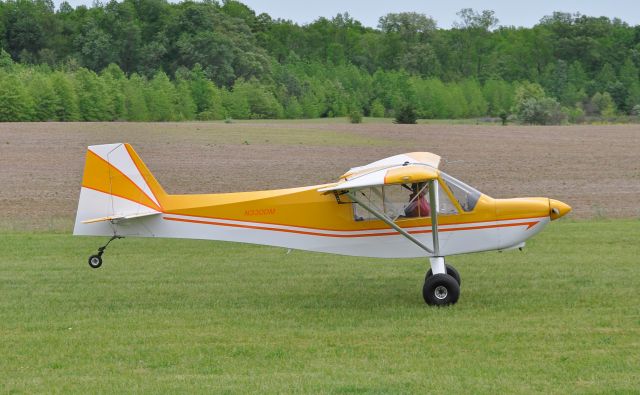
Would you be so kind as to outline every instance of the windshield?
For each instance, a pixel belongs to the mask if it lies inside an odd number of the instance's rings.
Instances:
[[[440,175],[451,191],[455,198],[459,203],[462,209],[466,212],[473,211],[481,194],[481,192],[457,179],[441,171]]]

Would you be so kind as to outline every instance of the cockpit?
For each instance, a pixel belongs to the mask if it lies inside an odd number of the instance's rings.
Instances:
[[[355,192],[358,198],[362,200],[369,206],[384,214],[393,221],[405,219],[430,217],[432,209],[429,198],[431,183],[426,182],[408,183],[388,185],[378,185],[360,189]],[[481,195],[479,191],[457,179],[440,171],[440,177],[436,184],[435,196],[438,208],[438,215],[454,215],[460,212],[469,212],[473,211]],[[354,219],[358,221],[373,220],[377,219],[372,213],[358,204],[353,204]]]

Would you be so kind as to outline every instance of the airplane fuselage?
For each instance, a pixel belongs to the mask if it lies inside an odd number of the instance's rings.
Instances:
[[[91,212],[92,208],[114,205],[115,211],[128,212],[140,209],[140,203],[110,195],[108,190],[104,191],[83,187],[81,201],[93,202],[88,206],[80,205],[74,234],[109,236],[115,233],[124,236],[205,239],[261,244],[296,249],[356,256],[391,258],[422,257],[430,255],[379,220],[356,221],[354,217],[353,204],[344,196],[339,205],[334,194],[321,194],[316,191],[324,185],[269,191],[198,195],[168,195],[164,198],[158,215],[142,218],[134,222],[82,224],[80,220],[97,216],[100,212]],[[438,216],[440,255],[449,255],[510,248],[519,244],[541,231],[550,220],[550,200],[545,198],[494,199],[482,194],[473,212]],[[400,218],[395,223],[432,248],[431,217],[417,218]]]

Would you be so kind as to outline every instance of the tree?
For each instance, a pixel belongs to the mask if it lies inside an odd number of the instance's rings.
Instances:
[[[175,84],[176,98],[175,106],[176,118],[178,120],[191,120],[195,119],[197,108],[195,103],[191,95],[191,90],[188,81],[182,79],[178,79]]]
[[[468,79],[461,83],[461,88],[467,103],[467,116],[476,117],[483,116],[487,114],[488,105],[483,95],[481,85],[475,80]]]
[[[126,98],[124,92],[124,86],[126,82],[126,77],[118,65],[112,63],[102,71],[101,76],[104,86],[104,93],[106,97],[107,104],[106,113],[106,119],[111,121],[124,119],[126,115]]]
[[[631,58],[627,58],[620,69],[620,75],[619,79],[621,83],[626,89],[626,96],[622,108],[626,112],[630,113],[633,108],[638,104],[640,104],[640,77],[638,69],[635,65]]]
[[[185,76],[188,81],[192,97],[196,107],[197,118],[203,120],[224,119],[224,110],[222,106],[222,98],[220,92],[213,82],[207,79],[203,69],[199,64],[196,64],[189,74]]]
[[[224,91],[223,98],[223,106],[228,117],[235,119],[247,119],[251,118],[251,111],[247,95],[248,90],[242,89],[243,85],[241,80],[239,80],[231,91]]]
[[[103,82],[94,72],[84,68],[80,68],[75,74],[75,90],[78,101],[78,107],[80,115],[80,119],[86,121],[100,121],[109,119],[109,101],[105,91],[105,86]]]
[[[601,115],[604,117],[611,117],[615,116],[615,104],[611,96],[608,92],[602,93],[598,92],[591,98],[590,105],[590,110],[593,114],[597,115]]]
[[[142,77],[135,73],[134,72],[125,84],[124,89],[126,115],[126,119],[130,121],[146,121],[150,119],[150,117],[147,105],[145,92],[148,91],[146,80]]]
[[[291,97],[288,103],[285,107],[285,117],[291,119],[293,119],[302,118],[303,114],[302,106],[301,106],[296,97]]]
[[[9,53],[7,53],[4,49],[0,48],[0,69],[12,69],[14,65],[14,63]]]
[[[485,82],[484,86],[482,88],[483,95],[487,104],[487,114],[493,116],[500,116],[501,113],[509,111],[513,106],[514,90],[511,84],[503,80],[492,79]]]
[[[33,101],[33,108],[34,108],[32,120],[39,121],[44,121],[57,120],[56,112],[57,106],[56,93],[49,77],[40,73],[33,73],[28,82],[28,91]]]
[[[373,101],[371,105],[370,116],[373,117],[381,118],[385,116],[385,109],[382,103],[377,99]]]
[[[32,119],[33,103],[22,81],[14,74],[7,74],[0,71],[0,121],[5,122],[13,122],[28,121]]]
[[[146,95],[146,101],[150,120],[157,121],[172,121],[177,119],[176,115],[174,111],[174,104],[176,101],[176,95],[174,86],[164,72],[157,72],[153,78],[147,86]]]
[[[69,75],[69,74],[57,71],[51,74],[51,84],[54,91],[55,103],[55,119],[59,121],[76,121],[80,119],[78,104],[78,99],[73,85],[73,81]]]
[[[414,108],[411,104],[404,104],[400,109],[396,111],[396,116],[393,122],[397,124],[417,124],[417,115]]]
[[[518,119],[523,123],[544,125],[561,123],[566,119],[566,115],[563,113],[559,103],[553,98],[547,97],[542,87],[538,84],[525,82],[516,88],[513,112],[517,115]]]
[[[109,64],[117,61],[117,50],[113,45],[113,41],[110,35],[104,31],[101,27],[97,25],[96,21],[90,21],[88,25],[84,28],[84,33],[76,38],[76,44],[80,49],[82,56],[82,62],[84,66],[92,70],[101,70]]]

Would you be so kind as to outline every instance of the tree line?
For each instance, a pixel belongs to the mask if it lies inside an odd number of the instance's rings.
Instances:
[[[0,120],[163,120],[334,117],[356,112],[369,116],[391,116],[411,104],[420,118],[453,118],[513,116],[526,123],[552,123],[577,120],[589,115],[609,117],[640,112],[640,26],[630,26],[617,19],[558,13],[545,17],[533,28],[502,27],[492,11],[460,10],[458,23],[451,29],[438,29],[436,21],[419,13],[392,13],[381,17],[377,28],[366,27],[346,13],[302,25],[256,13],[237,0],[169,3],[165,0],[129,0],[74,7],[64,1],[56,11],[51,0],[13,0],[0,2]]]

